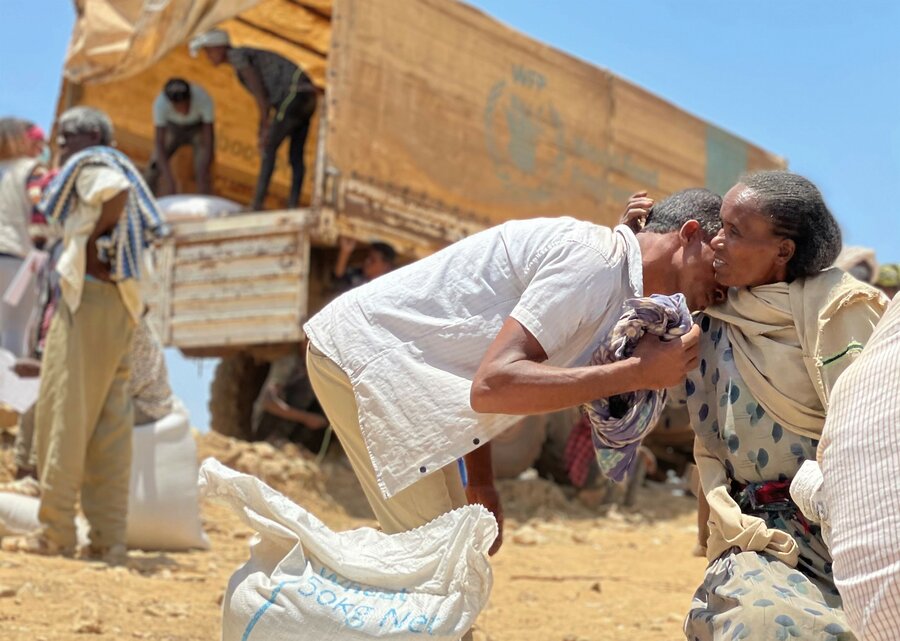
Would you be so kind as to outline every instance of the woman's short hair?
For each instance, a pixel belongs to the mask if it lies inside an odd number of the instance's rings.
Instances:
[[[771,220],[775,234],[792,240],[796,247],[794,254],[787,266],[787,278],[791,280],[815,274],[831,266],[839,256],[842,246],[842,235],[838,223],[828,208],[820,191],[811,181],[797,174],[782,170],[771,170],[746,174],[738,181],[753,192],[759,212]]]
[[[11,160],[28,156],[30,148],[28,136],[28,130],[32,123],[23,119],[12,117],[4,117],[0,119],[0,161]]]
[[[57,124],[59,130],[67,130],[79,133],[100,133],[100,145],[110,145],[113,140],[113,126],[111,121],[105,113],[95,108],[80,106],[68,109],[60,117]]]

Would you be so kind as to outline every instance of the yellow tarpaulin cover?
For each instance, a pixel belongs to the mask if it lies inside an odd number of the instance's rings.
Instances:
[[[99,83],[129,77],[147,68],[164,57],[166,53],[196,35],[259,4],[263,0],[76,0],[77,18],[65,65],[66,78],[77,83]]]

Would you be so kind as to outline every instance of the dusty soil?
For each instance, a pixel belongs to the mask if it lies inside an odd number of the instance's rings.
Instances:
[[[507,517],[505,546],[494,559],[495,584],[490,603],[479,619],[475,637],[479,641],[665,641],[681,639],[681,622],[704,567],[704,561],[690,556],[695,539],[694,500],[674,495],[665,485],[642,489],[636,510],[588,508],[549,482],[535,479],[501,482]],[[228,509],[204,501],[201,512],[213,547],[209,551],[180,553],[131,552],[126,566],[111,568],[98,563],[0,552],[0,639],[11,641],[69,640],[74,641],[142,639],[157,641],[211,640],[220,638],[220,605],[229,575],[248,558],[248,540],[252,534]],[[256,474],[338,530],[374,524],[351,471],[339,461],[326,461],[320,466],[296,450],[278,451],[266,444],[245,444],[212,433],[197,437],[201,457],[212,456],[237,469]],[[9,477],[11,435],[0,433],[0,481]]]

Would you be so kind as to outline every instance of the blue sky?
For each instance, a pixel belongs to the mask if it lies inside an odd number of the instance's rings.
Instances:
[[[900,4],[891,0],[807,0],[736,2],[713,0],[479,0],[472,3],[510,26],[622,76],[693,113],[789,159],[791,169],[816,181],[843,227],[846,243],[874,246],[883,262],[900,262],[900,228],[895,190],[900,183],[900,41],[894,31],[900,23]],[[0,114],[20,115],[49,126],[55,109],[61,66],[74,17],[69,0],[0,0]],[[186,402],[198,427],[207,425],[206,395],[214,364],[189,362],[172,352],[168,354],[173,386]]]

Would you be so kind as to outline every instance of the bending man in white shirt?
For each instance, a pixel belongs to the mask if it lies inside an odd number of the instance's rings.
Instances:
[[[644,230],[636,235],[624,225],[612,229],[566,217],[512,221],[471,236],[435,254],[346,293],[327,306],[304,326],[309,339],[308,368],[312,385],[349,458],[382,528],[388,533],[410,530],[468,502],[481,503],[493,512],[502,528],[502,510],[493,482],[489,441],[524,415],[547,413],[627,391],[671,387],[697,364],[697,331],[665,344],[655,337],[644,338],[633,358],[605,366],[587,366],[592,351],[620,316],[622,303],[630,297],[684,292],[692,309],[702,309],[723,294],[714,279],[710,241],[719,228],[720,197],[700,189],[683,191],[657,204]],[[464,491],[456,459],[464,456],[469,484]],[[490,552],[501,545],[502,529]]]

